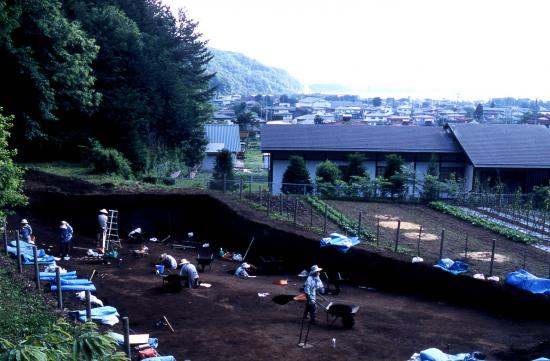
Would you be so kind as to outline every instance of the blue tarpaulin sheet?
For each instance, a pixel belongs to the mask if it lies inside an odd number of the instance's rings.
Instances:
[[[124,335],[117,333],[113,332],[109,332],[108,335],[112,337],[119,345],[124,345]],[[148,341],[149,346],[156,349],[158,346],[158,339],[156,338],[149,338]]]
[[[62,287],[63,286],[66,285],[91,285],[93,284],[92,281],[91,281],[87,279],[68,279],[62,278],[60,279]]]
[[[550,295],[550,279],[546,279],[537,277],[522,269],[510,273],[506,276],[505,283],[509,285],[517,287],[535,294],[541,294]]]
[[[320,243],[320,247],[325,247],[330,246],[336,248],[339,252],[345,253],[353,246],[360,243],[358,237],[347,237],[343,235],[336,233],[331,233],[328,237],[321,239]]]
[[[467,353],[461,353],[453,355],[451,354],[447,354],[436,348],[430,348],[420,352],[419,360],[422,361],[475,361],[480,360],[485,358],[477,358],[476,355],[479,356],[479,352]]]
[[[456,275],[467,272],[469,268],[469,264],[459,261],[454,261],[450,259],[446,258],[439,260],[437,264],[432,267],[434,267],[453,274]]]
[[[33,264],[34,260],[33,251],[34,245],[20,240],[20,250],[22,257],[23,264],[28,265]],[[55,262],[55,258],[53,256],[47,255],[43,249],[37,249],[38,263],[41,264],[51,264]],[[16,240],[11,240],[7,248],[8,253],[9,253],[16,257],[17,255]]]
[[[172,356],[159,356],[157,357],[147,358],[140,360],[143,361],[176,361],[176,359]]]
[[[95,292],[96,290],[95,286],[92,284],[88,284],[86,285],[62,285],[61,288],[62,291],[87,291]],[[50,287],[51,287],[51,291],[55,291],[57,290],[57,286],[52,284]]]
[[[56,274],[52,272],[40,272],[40,279],[46,281],[51,281],[55,280],[56,276]],[[64,273],[60,273],[60,278],[63,279],[75,279],[77,278],[76,271],[71,271]]]
[[[111,306],[104,306],[102,307],[92,308],[91,311],[91,318],[94,320],[100,320],[106,318],[110,318],[114,316],[119,316],[118,312],[116,308]],[[81,322],[84,322],[86,319],[86,310],[82,310],[84,311],[78,311],[78,317]]]

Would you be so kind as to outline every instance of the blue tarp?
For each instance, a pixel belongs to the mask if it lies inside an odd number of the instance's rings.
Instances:
[[[358,237],[347,237],[343,235],[336,233],[331,233],[328,237],[321,239],[320,243],[320,247],[324,247],[331,246],[335,248],[342,253],[346,253],[351,247],[360,243]]]
[[[176,359],[172,356],[160,356],[158,357],[147,358],[140,360],[143,361],[176,361]]]
[[[62,278],[60,279],[62,287],[63,286],[66,285],[91,285],[94,283],[93,282],[87,279],[70,279]]]
[[[51,281],[55,280],[56,276],[56,274],[52,272],[40,272],[40,279],[46,281]],[[77,278],[76,271],[71,271],[64,273],[60,273],[60,278],[63,279],[75,279]]]
[[[467,272],[469,268],[469,264],[459,261],[454,261],[450,259],[446,258],[439,260],[437,264],[432,267],[434,267],[453,274],[456,275]]]
[[[550,279],[546,279],[537,277],[522,269],[510,273],[506,276],[505,283],[519,288],[530,292],[536,294],[541,294],[550,295]]]
[[[436,348],[430,348],[420,352],[420,360],[423,361],[474,361],[481,360],[476,357],[480,354],[478,352],[468,353],[462,353],[454,355],[447,354]]]
[[[20,240],[20,250],[22,257],[23,264],[29,265],[34,263],[33,251],[34,245]],[[37,249],[38,263],[41,264],[52,264],[55,262],[55,258],[53,256],[47,255],[43,249]],[[16,241],[14,240],[9,243],[7,249],[8,253],[12,254],[13,256],[17,257]]]
[[[111,306],[105,306],[101,307],[93,308],[91,310],[91,318],[94,320],[100,320],[106,318],[110,318],[114,316],[118,317],[119,316],[118,312],[116,308]],[[84,322],[86,319],[86,310],[82,310],[84,311],[77,311],[78,313],[78,317],[81,322]]]
[[[62,285],[61,288],[62,291],[87,291],[95,292],[96,290],[95,286],[92,284],[88,284],[86,285]],[[57,290],[57,286],[52,284],[50,287],[51,287],[51,291],[55,291]]]

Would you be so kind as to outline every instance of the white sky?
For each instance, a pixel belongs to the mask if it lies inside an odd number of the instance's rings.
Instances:
[[[317,83],[335,83],[355,86],[369,91],[369,96],[386,96],[383,89],[389,88],[405,90],[395,96],[429,96],[438,98],[465,99],[508,96],[550,99],[550,1],[544,0],[279,0],[275,1],[255,0],[162,0],[174,10],[184,7],[191,18],[199,22],[199,30],[212,47],[244,53],[266,65],[284,69],[306,85]]]

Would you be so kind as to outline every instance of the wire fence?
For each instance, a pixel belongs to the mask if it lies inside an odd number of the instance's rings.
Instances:
[[[412,197],[392,197],[390,193],[376,192],[364,193],[360,187],[333,187],[298,184],[286,184],[265,182],[259,183],[246,181],[242,179],[219,181],[211,179],[208,188],[232,194],[236,198],[263,212],[272,219],[287,222],[298,228],[305,229],[317,234],[322,238],[334,232],[360,237],[363,247],[381,249],[414,257],[421,257],[426,262],[434,264],[443,257],[468,263],[472,274],[503,277],[510,272],[523,268],[540,277],[550,277],[550,243],[540,243],[537,247],[508,241],[504,244],[492,239],[481,239],[475,234],[464,234],[451,229],[446,231],[443,224],[437,227],[408,222],[392,217],[369,214],[367,210],[359,211],[355,214],[350,214],[350,210],[333,208],[328,203],[332,200],[382,201],[391,204],[392,199],[402,202],[418,203],[419,199]],[[280,192],[284,188],[287,193]]]

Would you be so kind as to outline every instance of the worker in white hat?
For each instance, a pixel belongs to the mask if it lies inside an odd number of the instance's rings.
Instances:
[[[69,223],[65,221],[61,221],[59,228],[60,256],[66,261],[70,260],[70,253],[73,235],[73,228]]]
[[[99,211],[98,218],[98,224],[97,243],[97,247],[100,248],[104,248],[105,246],[108,218],[108,212],[106,209],[102,209]]]
[[[20,236],[23,241],[28,243],[32,243],[32,235],[33,233],[32,228],[28,222],[27,219],[22,219],[21,222],[21,226],[19,232]]]
[[[316,298],[317,290],[323,292],[324,288],[323,284],[319,276],[322,269],[316,265],[313,265],[306,280],[304,284],[304,290],[307,299],[305,308],[303,318],[307,318],[309,314],[311,324],[315,324]]]
[[[196,267],[185,258],[180,261],[181,268],[180,275],[184,287],[193,288],[198,287],[199,283],[199,276]]]
[[[255,268],[253,265],[246,262],[243,262],[237,269],[235,272],[235,276],[239,277],[240,278],[247,278],[250,276],[248,272],[253,268]]]
[[[172,256],[166,253],[162,253],[164,254],[161,254],[160,259],[161,263],[167,268],[174,270],[177,269],[178,265],[178,264],[175,258]]]

